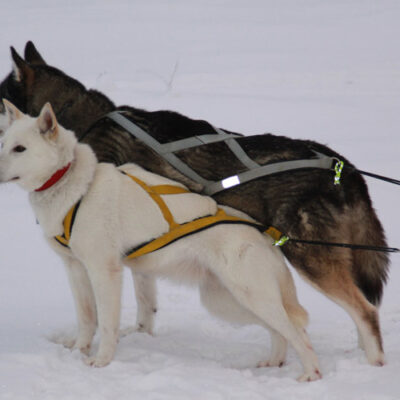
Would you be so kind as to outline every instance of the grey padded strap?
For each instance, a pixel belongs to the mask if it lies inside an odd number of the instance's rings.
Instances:
[[[212,195],[218,192],[226,189],[264,176],[286,171],[297,169],[311,168],[330,169],[332,168],[332,164],[336,159],[328,157],[316,152],[316,153],[319,158],[315,159],[309,159],[286,161],[265,165],[227,178],[209,185],[204,189],[204,193],[208,195]]]
[[[258,168],[260,165],[256,162],[250,158],[248,156],[237,142],[235,139],[230,139],[225,141],[225,142],[230,149],[235,155],[242,163],[244,165],[250,170],[256,168]],[[226,134],[221,129],[217,128],[214,127],[215,130],[220,136]]]
[[[216,135],[201,135],[176,141],[171,143],[161,144],[142,129],[124,116],[118,111],[113,111],[106,116],[114,121],[135,137],[139,139],[156,152],[173,166],[180,172],[194,181],[203,185],[203,193],[210,195],[229,188],[264,176],[291,170],[309,168],[332,169],[333,164],[338,159],[314,151],[317,157],[314,159],[305,159],[279,162],[261,166],[249,158],[245,152],[235,140],[240,135],[229,134],[215,127]],[[172,153],[176,151],[198,146],[204,144],[224,141],[235,155],[249,170],[239,174],[217,181],[211,181],[202,177]]]
[[[163,153],[173,152],[199,146],[205,144],[215,143],[220,141],[224,141],[231,138],[235,137],[239,137],[238,135],[230,134],[224,132],[220,135],[211,134],[195,136],[188,138],[164,144],[161,144]]]
[[[192,169],[188,166],[172,153],[168,153],[164,154],[162,147],[162,145],[148,134],[145,131],[118,112],[113,112],[106,115],[111,119],[117,123],[125,129],[135,137],[139,139],[148,146],[155,151],[160,155],[179,171],[194,181],[202,184],[205,186],[214,182],[205,179],[199,175]]]

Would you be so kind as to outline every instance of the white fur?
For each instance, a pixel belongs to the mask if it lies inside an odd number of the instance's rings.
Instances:
[[[0,136],[2,136],[5,131],[8,127],[9,123],[8,124],[8,119],[5,113],[1,113],[0,111]]]
[[[273,246],[270,239],[249,226],[239,225],[220,225],[184,238],[160,250],[133,260],[122,260],[122,254],[129,249],[160,235],[168,230],[168,226],[156,204],[142,188],[110,164],[97,164],[93,152],[87,145],[77,144],[72,133],[50,123],[45,124],[53,134],[42,133],[38,129],[50,115],[42,112],[38,120],[25,116],[17,119],[6,133],[0,159],[0,181],[7,181],[19,175],[18,183],[30,192],[30,202],[50,244],[65,262],[75,301],[78,318],[78,335],[73,346],[88,355],[97,324],[100,332],[100,344],[96,355],[85,360],[89,365],[106,366],[113,358],[118,338],[123,261],[134,273],[137,299],[139,304],[138,323],[143,330],[151,331],[153,315],[156,305],[154,277],[163,276],[185,283],[198,285],[203,303],[213,314],[235,322],[259,324],[271,330],[273,346],[269,360],[260,362],[261,366],[280,365],[285,361],[287,341],[293,345],[303,364],[304,373],[298,380],[312,380],[320,378],[318,362],[304,329],[308,315],[298,302],[292,278],[279,249]],[[164,196],[176,220],[181,222],[214,212],[217,206],[212,198],[191,194]],[[53,236],[62,233],[62,221],[70,207],[83,196],[75,222],[68,249],[56,243]],[[173,183],[167,179],[148,172],[131,163],[120,168],[133,174],[149,184]],[[33,191],[58,169],[72,160],[72,166],[65,176],[55,185],[43,192]],[[17,143],[28,149],[21,153],[12,152]]]

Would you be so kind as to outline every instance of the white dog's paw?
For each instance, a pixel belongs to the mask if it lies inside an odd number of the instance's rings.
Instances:
[[[122,338],[136,332],[146,333],[152,336],[153,336],[153,334],[152,327],[146,326],[142,324],[138,324],[134,326],[130,326],[120,330],[119,334],[119,338]]]
[[[285,361],[285,359],[279,358],[273,359],[275,358],[271,358],[271,359],[264,361],[262,361],[257,364],[257,368],[272,367],[281,367],[284,365]]]
[[[59,344],[63,345],[65,348],[73,350],[72,349],[74,348],[76,341],[76,339],[74,338],[66,338],[62,340],[60,340]]]
[[[86,365],[99,368],[107,366],[112,360],[112,356],[104,355],[95,355],[97,356],[89,357],[85,358],[84,361]]]
[[[78,350],[83,354],[87,356],[89,355],[91,347],[91,343],[86,343],[88,342],[82,343],[81,343],[77,340],[76,342],[71,349],[73,351]]]
[[[307,372],[302,375],[298,378],[297,379],[298,382],[309,382],[321,379],[322,377],[322,375],[318,368],[315,368],[313,371]]]
[[[47,339],[51,342],[58,345],[61,345],[66,348],[71,349],[73,348],[76,342],[76,335],[72,333],[68,333],[62,332],[64,333],[55,333],[48,336]]]

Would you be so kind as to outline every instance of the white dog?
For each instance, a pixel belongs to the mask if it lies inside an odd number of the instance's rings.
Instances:
[[[279,249],[272,245],[272,240],[253,227],[241,224],[220,224],[185,237],[156,251],[134,258],[126,257],[128,250],[140,247],[187,222],[217,213],[218,207],[211,198],[187,192],[183,186],[166,178],[150,173],[131,163],[118,168],[110,164],[98,163],[93,152],[87,145],[78,144],[74,134],[59,125],[50,105],[46,103],[37,119],[25,115],[9,102],[4,101],[10,125],[2,140],[3,146],[0,155],[0,182],[15,181],[29,192],[31,205],[49,243],[65,262],[74,296],[78,318],[78,334],[73,347],[88,355],[97,324],[100,332],[100,344],[96,355],[85,359],[88,364],[99,367],[107,365],[113,358],[118,338],[121,300],[122,263],[130,267],[139,279],[136,283],[138,300],[142,303],[142,313],[148,315],[146,309],[154,297],[153,276],[163,276],[198,285],[204,305],[215,315],[238,322],[259,324],[271,330],[272,351],[268,361],[261,362],[259,366],[280,365],[285,361],[287,341],[292,344],[303,364],[304,372],[298,380],[315,380],[321,377],[317,359],[304,328],[308,315],[298,302],[294,284]],[[160,195],[165,188],[172,189],[173,194]],[[74,216],[70,211],[80,200],[80,204]]]

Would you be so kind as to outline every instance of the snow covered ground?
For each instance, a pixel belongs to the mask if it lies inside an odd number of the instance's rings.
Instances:
[[[266,0],[86,1],[17,0],[1,3],[0,78],[10,71],[9,45],[14,45],[21,53],[27,40],[33,40],[48,62],[59,67],[89,86],[103,91],[118,104],[125,103],[149,109],[174,109],[195,118],[204,118],[216,125],[248,134],[272,132],[299,138],[311,138],[327,144],[351,160],[361,169],[399,178],[400,70],[399,34],[400,4],[397,0],[338,0],[329,2],[321,0],[274,1]],[[284,368],[256,369],[254,365],[269,352],[268,333],[259,327],[236,328],[213,318],[201,308],[196,291],[161,282],[155,338],[137,332],[120,340],[114,363],[103,369],[88,368],[79,357],[55,343],[60,335],[74,333],[75,313],[65,274],[59,260],[45,245],[24,193],[12,184],[0,188],[0,255],[0,399],[62,400],[67,399],[213,399],[378,400],[400,399],[400,255],[393,255],[391,272],[381,310],[381,321],[388,365],[380,368],[370,366],[357,346],[354,325],[345,313],[295,276],[301,302],[310,312],[309,334],[322,364],[323,380],[311,383],[297,383],[295,379],[301,372],[299,360],[291,349]],[[369,188],[377,211],[386,229],[390,245],[400,247],[399,209],[400,187],[368,179]],[[134,324],[136,310],[131,279],[127,272],[124,286],[122,328]]]

